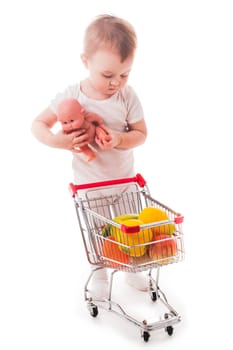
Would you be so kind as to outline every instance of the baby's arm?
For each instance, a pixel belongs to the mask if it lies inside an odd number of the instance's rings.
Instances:
[[[56,148],[66,149],[77,153],[77,148],[83,147],[83,146],[87,145],[87,140],[86,142],[88,136],[83,129],[73,132],[69,134],[65,134],[62,130],[54,134],[52,131],[53,126],[57,123],[57,116],[49,109],[51,108],[46,108],[43,112],[36,117],[32,123],[32,127],[31,129],[33,134],[39,141],[48,146]]]
[[[133,148],[142,144],[145,142],[147,135],[147,128],[144,119],[141,120],[133,124],[129,125],[129,131],[124,133],[120,133],[118,136],[120,140],[119,141],[118,145],[116,147],[120,149],[124,149]]]

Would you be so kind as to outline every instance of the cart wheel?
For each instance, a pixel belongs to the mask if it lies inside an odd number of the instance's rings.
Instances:
[[[165,329],[165,330],[168,334],[170,337],[173,333],[173,327],[171,326],[167,326]]]
[[[149,342],[148,341],[150,337],[150,336],[149,332],[145,331],[143,331],[142,336],[145,342]]]
[[[154,300],[154,303],[157,299],[157,293],[154,291],[151,292],[151,298],[153,302]]]
[[[91,303],[89,306],[90,315],[93,317],[96,317],[98,314],[98,308],[95,304]]]

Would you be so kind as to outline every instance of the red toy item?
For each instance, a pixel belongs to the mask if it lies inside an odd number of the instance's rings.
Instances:
[[[62,101],[58,106],[58,121],[61,123],[63,131],[67,134],[80,129],[84,129],[88,135],[88,143],[90,144],[94,142],[96,139],[107,142],[111,140],[111,137],[103,124],[103,120],[97,114],[88,112],[84,109],[76,99],[71,98]],[[87,161],[93,160],[96,156],[94,151],[89,147],[91,146],[87,145],[80,148],[80,152],[84,153],[87,157]]]

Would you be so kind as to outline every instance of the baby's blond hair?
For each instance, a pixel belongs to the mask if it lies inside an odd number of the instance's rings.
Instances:
[[[120,56],[123,63],[129,56],[134,55],[137,45],[137,38],[136,33],[133,27],[130,23],[123,19],[110,15],[99,15],[90,23],[85,32],[84,39],[84,53],[88,58],[92,55],[98,50],[106,47],[111,49],[117,52]]]

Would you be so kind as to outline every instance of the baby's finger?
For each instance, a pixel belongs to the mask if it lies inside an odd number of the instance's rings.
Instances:
[[[71,150],[76,153],[81,153],[82,152],[80,148],[79,147],[75,147]]]
[[[87,134],[83,135],[79,137],[74,138],[72,143],[72,147],[75,148],[79,148],[87,145],[88,144],[87,135],[85,135]]]
[[[87,141],[88,137],[88,136],[86,133],[75,137],[73,137],[73,144],[81,143],[85,141]]]
[[[102,140],[100,140],[97,136],[95,139],[96,144],[97,144],[101,149],[103,145]]]
[[[72,133],[72,134],[74,138],[77,137],[78,137],[85,134],[86,132],[86,130],[85,129],[81,129],[79,130],[78,130]]]

